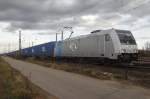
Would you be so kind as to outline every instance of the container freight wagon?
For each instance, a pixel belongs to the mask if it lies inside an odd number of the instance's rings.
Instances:
[[[19,52],[17,51],[13,51],[8,53],[3,54],[3,55],[12,56],[10,57],[15,57],[19,55]]]
[[[21,51],[21,55],[25,57],[29,57],[32,56],[31,50],[30,46],[29,48],[22,49]]]
[[[55,42],[50,42],[42,44],[27,48],[23,49],[22,50],[22,56],[29,57],[46,57],[44,58],[49,57],[53,57],[54,56],[54,52]]]

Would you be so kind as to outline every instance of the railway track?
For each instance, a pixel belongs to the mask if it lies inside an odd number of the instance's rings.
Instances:
[[[123,68],[128,70],[132,70],[145,71],[150,71],[150,62],[138,61],[133,61],[135,62],[127,63],[116,64],[116,66],[115,65],[115,64],[112,65],[116,67]]]
[[[93,65],[100,66],[111,67],[123,69],[130,70],[139,70],[144,71],[142,70],[146,71],[150,71],[150,61],[134,61],[130,63],[112,63],[114,64],[106,63],[105,65],[105,62],[103,66],[101,63],[90,63]]]

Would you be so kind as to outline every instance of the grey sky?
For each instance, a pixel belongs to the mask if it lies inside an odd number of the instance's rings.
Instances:
[[[150,0],[0,0],[0,25],[1,35],[5,35],[5,37],[11,33],[13,33],[17,31],[15,30],[21,29],[24,31],[28,31],[28,33],[26,34],[32,33],[36,33],[40,35],[41,35],[42,31],[44,31],[44,35],[49,35],[49,33],[52,33],[57,31],[63,26],[73,26],[73,28],[78,32],[77,36],[85,32],[90,32],[94,29],[100,29],[113,28],[126,29],[131,30],[136,38],[138,43],[141,49],[142,45],[142,44],[147,41],[142,41],[143,43],[139,43],[143,40],[147,40],[148,41],[149,39],[140,39],[143,38],[150,38],[149,30],[150,22]]]

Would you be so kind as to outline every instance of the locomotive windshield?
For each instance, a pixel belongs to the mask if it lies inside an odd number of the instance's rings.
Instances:
[[[116,30],[117,33],[120,40],[121,44],[128,45],[136,45],[136,44],[135,40],[131,32],[130,31],[120,30]]]

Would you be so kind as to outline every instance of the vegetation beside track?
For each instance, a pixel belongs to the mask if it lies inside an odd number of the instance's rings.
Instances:
[[[23,76],[17,71],[10,67],[8,63],[6,63],[0,56],[0,99],[47,99],[46,93],[36,86],[31,83],[28,79]]]
[[[140,50],[138,51],[139,53],[139,57],[149,57],[150,60],[150,51],[148,50]]]
[[[125,68],[115,67],[114,67],[107,65],[98,65],[86,64],[70,63],[63,63],[65,62],[59,63],[53,63],[49,61],[51,60],[41,60],[33,58],[28,58],[24,60],[26,60],[26,61],[37,64],[48,67],[55,69],[62,70],[69,72],[77,73],[80,74],[96,78],[103,80],[116,80],[120,82],[131,84],[132,84],[145,87],[148,88],[150,88],[150,73],[148,72],[139,71],[133,70],[128,69],[127,72]]]

